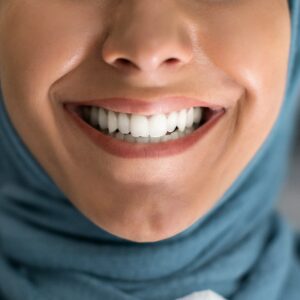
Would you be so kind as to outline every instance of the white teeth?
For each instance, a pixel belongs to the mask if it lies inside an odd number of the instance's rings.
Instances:
[[[169,114],[167,118],[167,131],[169,132],[173,132],[175,129],[177,125],[178,114],[177,112],[173,112]]]
[[[195,107],[197,108],[194,108],[194,123],[199,124],[202,118],[203,110],[203,109],[199,107]]]
[[[186,127],[192,127],[194,120],[194,108],[190,108],[189,110],[188,108],[187,114],[187,118]]]
[[[91,113],[90,116],[90,123],[94,126],[96,126],[98,123],[98,108],[96,107],[92,107]]]
[[[159,137],[164,136],[167,132],[167,119],[166,115],[162,114],[158,114],[160,115],[154,115],[149,118],[149,133],[150,137]]]
[[[123,113],[119,113],[118,118],[118,128],[120,132],[124,134],[128,134],[130,131],[130,118],[128,114]]]
[[[138,115],[133,115],[131,116],[131,120],[130,127],[131,135],[135,137],[148,137],[149,135],[149,122],[147,117],[146,116]],[[160,127],[160,124],[158,124],[159,126],[157,127]]]
[[[99,109],[98,118],[98,123],[101,129],[104,130],[108,128],[108,119],[107,112],[102,108]]]
[[[179,131],[183,132],[185,130],[187,118],[187,113],[186,109],[184,109],[180,111],[178,115],[178,119],[177,124]]]
[[[108,127],[109,133],[112,133],[118,129],[117,118],[116,113],[112,112],[113,111],[108,111]]]
[[[114,135],[118,129],[120,134],[115,138],[124,139],[129,135],[133,138],[140,138],[140,143],[147,142],[146,137],[152,138],[152,142],[157,142],[163,136],[165,141],[173,138],[173,134],[177,126],[179,132],[176,132],[175,138],[183,135],[179,133],[186,132],[186,129],[194,130],[193,127],[194,122],[198,126],[202,119],[203,115],[203,108],[199,107],[192,107],[188,109],[183,109],[177,112],[172,112],[168,114],[158,114],[150,116],[147,116],[135,114],[119,113],[108,110],[98,107],[84,107],[83,112],[83,116],[93,127],[98,125],[101,130],[107,130],[109,135]],[[168,131],[170,134],[167,135]]]
[[[120,132],[108,133],[108,135],[115,138],[119,140],[124,140],[131,143],[145,144],[150,143],[155,143],[166,142],[171,140],[175,140],[181,137],[183,137],[193,132],[196,128],[195,124],[194,126],[190,127],[191,128],[186,128],[184,132],[180,132],[177,128],[176,131],[170,134],[160,137],[149,137],[151,136],[145,137],[135,137],[130,134],[123,134]]]

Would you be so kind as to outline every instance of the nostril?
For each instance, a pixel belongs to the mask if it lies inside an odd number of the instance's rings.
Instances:
[[[142,64],[137,64],[133,61],[129,59],[125,58],[118,58],[114,61],[113,65],[118,68],[121,69],[126,69],[133,68],[141,70],[142,68],[141,69]],[[179,65],[181,62],[181,60],[175,57],[170,57],[172,58],[165,59],[161,64],[163,65],[170,66],[170,67]],[[153,59],[149,64],[145,64],[143,65],[143,69],[146,70],[153,69],[159,66],[159,65],[156,59]]]
[[[131,64],[130,60],[123,58],[119,58],[119,60],[118,58],[116,62],[122,64],[126,65]]]
[[[119,58],[114,62],[115,66],[120,67],[135,67],[136,65],[128,59],[124,58]]]
[[[174,64],[179,63],[179,60],[175,58],[170,58],[166,60],[166,63],[169,64],[173,65]]]

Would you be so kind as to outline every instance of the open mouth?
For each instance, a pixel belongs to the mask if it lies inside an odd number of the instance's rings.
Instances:
[[[175,111],[165,114],[156,114],[148,116],[137,114],[124,113],[106,109],[101,107],[89,105],[80,105],[68,104],[68,109],[74,112],[87,124],[103,134],[119,140],[131,143],[142,143],[146,144],[157,143],[163,143],[179,139],[192,134],[195,131],[202,127],[217,115],[224,111],[224,109],[212,109],[208,107],[198,107],[196,106]]]

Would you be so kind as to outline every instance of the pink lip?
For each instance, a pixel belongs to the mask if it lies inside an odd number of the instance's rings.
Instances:
[[[175,96],[171,97],[164,97],[148,100],[129,98],[117,98],[119,97],[100,99],[93,100],[73,101],[65,101],[65,104],[72,104],[77,106],[82,105],[88,105],[100,107],[117,112],[127,113],[134,114],[142,114],[147,116],[160,113],[167,114],[171,112],[192,107],[208,107],[213,110],[223,110],[222,106],[198,100],[194,98],[181,96]]]
[[[113,155],[124,158],[155,158],[180,154],[190,148],[202,138],[221,118],[225,113],[225,109],[215,111],[207,122],[198,128],[192,133],[178,139],[162,142],[145,144],[139,143],[131,143],[127,141],[119,140],[111,136],[105,134],[91,126],[80,117],[73,104],[69,105],[64,105],[64,110],[67,114],[68,118],[71,118],[84,133],[98,146],[105,151]],[[87,101],[83,103],[87,106]],[[108,102],[100,102],[103,103],[108,104]],[[111,105],[109,109],[113,110]]]

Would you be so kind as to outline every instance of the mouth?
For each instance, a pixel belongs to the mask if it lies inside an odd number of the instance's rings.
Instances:
[[[136,109],[133,114],[129,112],[129,106],[118,110],[116,101],[113,107],[106,104],[114,102],[92,102],[74,103],[64,103],[65,110],[73,120],[92,140],[97,145],[111,154],[127,158],[142,158],[162,156],[168,156],[181,153],[190,147],[194,144],[209,131],[226,112],[225,108],[219,107],[203,106],[199,106],[199,102],[195,105],[188,107],[186,102],[184,107],[176,106],[180,109],[171,111],[161,108],[155,110],[160,112],[151,114],[149,110],[146,112],[141,110],[137,111],[138,106],[130,106],[132,112],[132,107]]]

